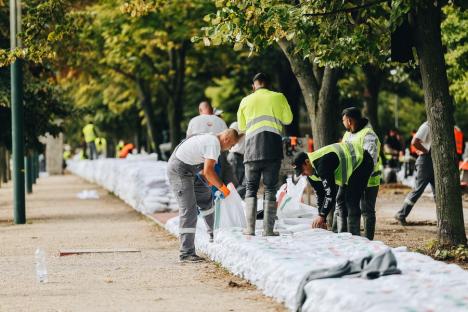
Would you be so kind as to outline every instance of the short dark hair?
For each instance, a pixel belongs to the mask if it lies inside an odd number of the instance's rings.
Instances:
[[[258,81],[266,85],[268,85],[270,83],[270,79],[269,79],[268,75],[262,72],[258,72],[253,78],[252,81],[253,84],[256,81]]]
[[[349,118],[353,119],[357,121],[361,120],[362,118],[361,110],[359,108],[355,107],[351,107],[344,109],[342,112],[342,116],[345,116]]]

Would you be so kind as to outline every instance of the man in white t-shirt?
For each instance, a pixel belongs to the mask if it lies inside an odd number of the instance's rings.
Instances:
[[[406,197],[402,208],[397,213],[395,217],[402,225],[406,225],[406,219],[416,202],[423,193],[427,185],[430,184],[433,192],[435,196],[435,187],[433,165],[431,155],[430,153],[432,141],[428,122],[426,120],[419,128],[417,132],[414,136],[411,143],[417,151],[418,157],[416,161],[416,171],[415,184],[413,189]]]
[[[239,141],[239,133],[233,129],[228,129],[216,135],[212,134],[204,134],[194,135],[180,143],[175,149],[168,162],[167,173],[170,185],[178,203],[180,220],[179,226],[180,242],[180,262],[201,262],[203,259],[196,255],[194,242],[197,220],[198,211],[197,207],[200,207],[200,215],[204,217],[211,240],[213,239],[214,212],[212,195],[210,186],[215,186],[225,197],[229,196],[229,190],[216,173],[214,168],[216,163],[219,158],[221,151],[227,151]],[[200,172],[203,178],[196,177]]]
[[[186,135],[189,137],[195,134],[208,133],[217,134],[227,129],[226,123],[218,116],[214,115],[213,108],[208,101],[204,101],[199,104],[199,115],[191,119],[188,126]]]

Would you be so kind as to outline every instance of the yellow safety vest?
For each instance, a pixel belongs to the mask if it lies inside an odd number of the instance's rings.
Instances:
[[[84,135],[85,139],[85,142],[88,143],[93,142],[96,138],[95,130],[94,129],[94,125],[92,124],[87,124],[83,129],[82,131]]]
[[[340,186],[346,185],[349,179],[356,168],[362,163],[363,157],[363,149],[360,145],[353,143],[335,143],[321,148],[314,152],[308,154],[309,159],[313,167],[313,162],[318,159],[329,153],[334,153],[338,156],[339,162],[339,166],[335,170],[334,174],[335,178],[335,183]],[[309,177],[316,182],[322,180],[316,175]]]
[[[96,138],[95,141],[97,151],[100,152],[104,151],[106,148],[107,143],[105,138]]]
[[[373,172],[370,177],[367,186],[370,187],[379,186],[381,182],[381,172],[382,160],[380,154],[381,144],[376,134],[377,140],[377,146],[378,160],[374,167]],[[354,143],[358,144],[363,147],[364,145],[364,139],[367,134],[371,132],[375,134],[372,128],[366,127],[357,132],[353,137],[350,137],[350,132],[347,131],[344,135],[342,140],[343,142]]]
[[[256,90],[253,94],[246,97],[242,100],[237,113],[239,131],[245,132],[247,138],[263,131],[267,131],[282,135],[283,129],[283,125],[291,124],[293,116],[289,105],[285,97],[282,93],[275,92],[264,88]]]

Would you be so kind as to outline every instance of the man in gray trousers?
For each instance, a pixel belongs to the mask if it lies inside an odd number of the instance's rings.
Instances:
[[[216,135],[212,134],[200,134],[189,137],[177,146],[170,158],[168,163],[167,174],[172,191],[176,198],[179,208],[180,223],[179,227],[180,241],[180,262],[200,262],[204,259],[196,255],[194,242],[196,229],[198,210],[197,206],[201,209],[200,213],[204,218],[212,241],[213,236],[214,213],[212,193],[210,187],[215,186],[222,194],[225,197],[229,196],[229,190],[216,173],[214,168],[216,163],[219,158],[221,151],[227,151],[239,141],[239,133],[233,129],[228,129]],[[197,175],[202,175],[204,178],[197,178]]]
[[[412,191],[407,196],[404,201],[403,207],[399,210],[395,216],[395,219],[399,221],[402,225],[406,225],[406,219],[416,202],[423,193],[427,185],[430,184],[433,192],[435,196],[435,184],[433,166],[432,160],[430,152],[432,142],[428,123],[427,121],[422,124],[413,138],[412,143],[417,151],[418,157],[416,161],[416,170],[415,185]]]

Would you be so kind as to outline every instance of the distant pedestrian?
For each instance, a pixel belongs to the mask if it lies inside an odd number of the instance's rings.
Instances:
[[[430,153],[432,141],[428,122],[426,121],[420,126],[411,143],[412,143],[417,152],[418,156],[416,163],[416,171],[415,184],[413,189],[406,197],[404,201],[403,207],[399,210],[395,216],[395,219],[399,221],[402,225],[406,225],[406,219],[417,201],[423,193],[429,183],[435,196],[435,184],[433,166],[432,158]]]
[[[245,198],[246,189],[245,180],[245,168],[244,164],[245,142],[245,138],[246,137],[242,136],[238,143],[230,149],[227,159],[229,163],[233,169],[237,179],[238,183],[237,190],[241,198]],[[234,129],[239,132],[238,125],[239,123],[235,122],[230,125],[230,129]]]
[[[228,128],[224,120],[214,114],[214,109],[208,101],[204,101],[199,104],[199,115],[191,119],[188,126],[186,134],[189,138],[191,135],[205,133],[217,134],[227,129]]]

